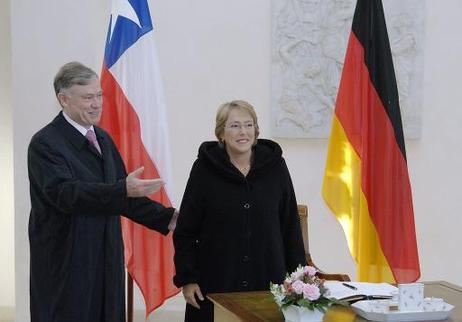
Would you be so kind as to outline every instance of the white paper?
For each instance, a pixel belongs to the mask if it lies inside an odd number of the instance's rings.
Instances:
[[[356,290],[352,289],[348,287],[343,284],[344,282],[334,281],[325,281],[324,285],[329,291],[329,295],[326,297],[333,298],[339,300],[343,299],[347,297],[358,295],[371,296],[392,296],[398,292],[398,288],[390,284],[386,283],[378,283],[356,282],[346,282],[349,285],[356,287]]]

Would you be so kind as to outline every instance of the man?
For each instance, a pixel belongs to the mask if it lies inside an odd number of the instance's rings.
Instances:
[[[160,179],[140,179],[143,168],[138,169],[127,175],[120,155],[110,136],[96,125],[100,120],[103,96],[97,73],[76,61],[63,66],[55,76],[54,88],[62,110],[54,120],[34,135],[29,146],[28,157],[31,203],[29,231],[31,261],[30,270],[30,305],[32,322],[125,322],[124,273],[123,243],[121,233],[120,214],[165,235],[175,226],[177,214],[173,208],[167,208],[147,198],[164,184]]]

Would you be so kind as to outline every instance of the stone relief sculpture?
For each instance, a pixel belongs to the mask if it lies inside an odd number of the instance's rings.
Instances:
[[[272,101],[273,135],[277,137],[327,138],[330,132],[331,120],[340,79],[356,1],[349,0],[273,0],[272,84]],[[417,0],[411,0],[414,5],[403,8],[398,1],[391,1],[386,5],[393,5],[391,17],[387,17],[388,27],[398,85],[405,132],[412,129],[405,137],[418,137],[420,133],[420,110],[419,91],[421,87],[415,84],[419,58],[422,63],[419,42],[423,32],[423,9]],[[415,14],[415,10],[420,11],[420,16]]]
[[[408,132],[408,136],[417,137],[416,133],[420,133],[421,123],[421,117],[420,110],[412,103],[412,90],[413,72],[415,67],[414,60],[418,51],[416,38],[413,32],[413,22],[411,17],[407,14],[400,14],[392,18],[389,27],[389,34],[399,94],[399,99],[403,123]]]

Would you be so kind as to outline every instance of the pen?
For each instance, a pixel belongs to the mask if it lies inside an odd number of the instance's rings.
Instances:
[[[356,290],[358,289],[354,286],[346,283],[342,283],[343,286],[344,284],[344,286],[354,290]]]

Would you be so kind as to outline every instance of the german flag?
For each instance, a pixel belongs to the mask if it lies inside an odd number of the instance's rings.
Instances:
[[[380,0],[358,0],[356,7],[337,98],[329,145],[322,191],[324,199],[343,227],[351,253],[357,264],[357,279],[361,281],[406,283],[416,281],[420,276],[420,271],[415,229],[411,189],[408,172],[397,86],[382,4]]]

